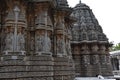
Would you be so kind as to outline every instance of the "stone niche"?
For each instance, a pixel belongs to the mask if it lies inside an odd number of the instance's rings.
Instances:
[[[52,55],[52,44],[51,35],[51,31],[43,30],[36,30],[36,31],[35,35],[36,33],[35,37],[35,41],[36,53],[40,54],[38,55],[44,54],[48,55],[46,54],[51,55]]]

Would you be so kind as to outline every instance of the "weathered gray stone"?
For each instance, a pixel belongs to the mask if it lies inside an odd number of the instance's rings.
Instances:
[[[92,77],[97,75],[100,74],[104,76],[111,76],[112,74],[112,70],[111,65],[109,61],[111,60],[106,58],[108,57],[105,56],[109,55],[109,52],[106,52],[110,46],[109,46],[110,44],[105,34],[104,34],[102,29],[94,15],[91,9],[85,4],[80,2],[80,3],[75,6],[72,14],[70,15],[72,16],[76,18],[77,18],[77,22],[72,26],[72,37],[71,46],[73,50],[72,49],[74,61],[75,62],[75,66],[76,76]],[[74,37],[76,36],[77,38]]]

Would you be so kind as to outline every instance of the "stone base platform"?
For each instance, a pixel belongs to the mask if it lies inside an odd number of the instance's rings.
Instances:
[[[0,80],[73,80],[74,78],[74,73],[75,75],[74,69],[73,62],[74,64],[73,60],[67,57],[54,57],[50,55],[36,55],[32,56],[22,55],[16,55],[16,52],[15,54],[11,54],[3,55],[1,56],[0,65]]]
[[[29,56],[25,57],[25,56],[21,58],[20,55],[16,57],[18,58],[16,59],[11,59],[10,56],[4,56],[2,60],[0,62],[0,80],[53,80],[53,63],[52,59],[53,60],[51,56]]]
[[[74,71],[73,60],[70,59],[66,57],[67,58],[61,57],[55,57],[54,60],[54,80],[73,80],[74,78],[75,71],[74,73]]]

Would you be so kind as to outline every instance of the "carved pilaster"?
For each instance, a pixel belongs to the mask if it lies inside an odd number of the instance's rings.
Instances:
[[[53,50],[52,45],[52,40],[51,36],[53,31],[53,26],[51,18],[49,11],[49,7],[47,3],[38,3],[40,4],[36,4],[36,9],[35,7],[36,11],[35,26],[36,26],[35,29],[35,44],[36,48],[35,46],[36,50],[36,53],[40,55],[43,54],[47,54],[52,55],[52,52],[50,51],[53,51],[52,48]]]

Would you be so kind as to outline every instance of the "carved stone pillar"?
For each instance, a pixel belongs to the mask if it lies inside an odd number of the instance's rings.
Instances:
[[[64,17],[63,18],[64,15],[63,14],[58,12],[58,14],[56,16],[56,26],[55,27],[56,39],[57,43],[56,41],[57,45],[56,43],[57,53],[57,55],[61,57],[64,56],[66,56],[65,49],[65,36],[64,32],[65,34],[64,29],[65,31]]]
[[[36,16],[37,14],[35,21],[36,28],[35,29],[35,49],[37,54],[42,55],[42,54],[45,55],[52,55],[52,51],[51,53],[52,49],[52,44],[51,35],[53,31],[53,27],[49,12],[48,9],[49,11],[49,6],[48,5],[44,3],[45,4],[39,3],[41,4],[36,4]]]

